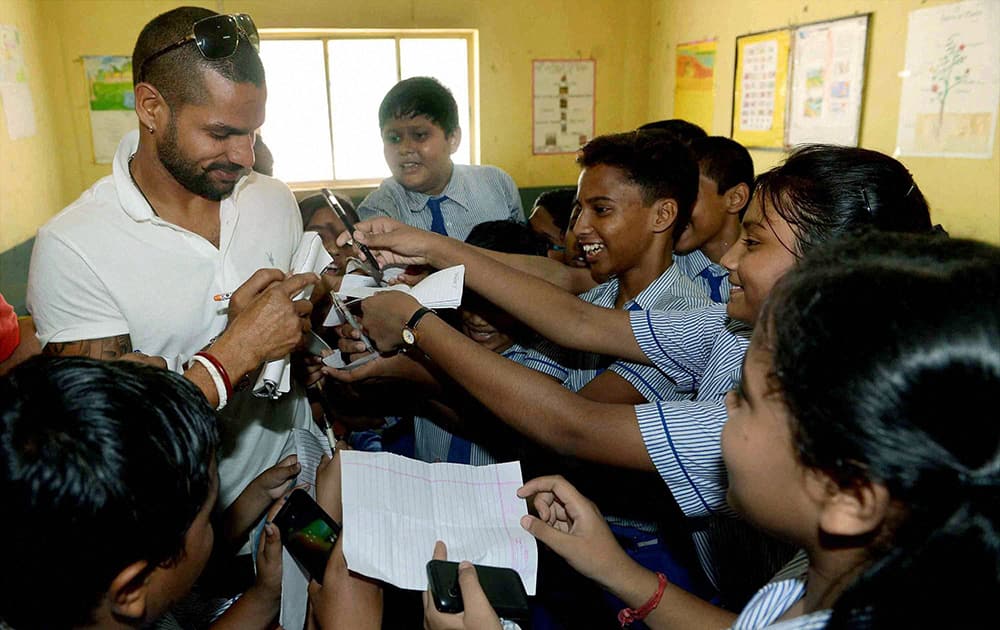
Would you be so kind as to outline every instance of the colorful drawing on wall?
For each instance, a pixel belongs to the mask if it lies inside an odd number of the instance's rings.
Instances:
[[[683,119],[696,124],[707,130],[711,131],[714,111],[714,74],[717,43],[715,39],[679,44],[677,48],[675,93],[674,100],[674,117]]]
[[[995,36],[1000,30],[1000,3],[987,0],[969,0],[962,2],[913,11],[909,15],[905,70],[900,74],[903,78],[896,152],[902,155],[959,157],[988,159],[992,157],[1000,95],[1000,47]]]
[[[785,29],[736,37],[736,68],[734,86],[734,102],[732,128],[732,138],[748,147],[780,149],[784,146],[790,40],[790,31]]]
[[[87,84],[93,148],[95,163],[111,163],[122,136],[137,126],[136,118],[134,113],[135,99],[132,84],[132,71],[131,56],[84,56],[83,63]]]
[[[792,65],[786,145],[791,146],[804,143],[829,143],[852,146],[858,146],[867,41],[868,14],[802,26],[794,29],[792,52]]]
[[[595,130],[595,60],[533,60],[533,154],[573,153],[593,137]]]
[[[30,137],[36,134],[36,124],[34,106],[28,78],[28,70],[24,59],[23,42],[18,29],[13,26],[0,24],[0,101],[2,103],[8,136],[13,140]]]

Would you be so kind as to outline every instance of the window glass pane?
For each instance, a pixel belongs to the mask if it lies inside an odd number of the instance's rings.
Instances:
[[[260,54],[265,69],[268,91],[266,119],[261,132],[274,157],[274,176],[285,181],[327,181],[333,178],[333,167],[330,151],[330,132],[322,42],[317,40],[262,40]]]
[[[458,150],[452,157],[454,162],[469,165],[471,152],[469,140],[470,121],[468,47],[467,40],[463,38],[439,39],[413,38],[400,40],[400,50],[401,75],[403,79],[415,76],[430,76],[435,78],[452,91],[458,106],[459,124],[463,133],[463,138]]]
[[[337,180],[356,179],[381,179],[391,175],[384,159],[378,121],[378,108],[384,96],[397,81],[395,41],[391,39],[355,39],[351,40],[331,40],[328,44],[330,72],[330,92],[334,137],[334,169]]]

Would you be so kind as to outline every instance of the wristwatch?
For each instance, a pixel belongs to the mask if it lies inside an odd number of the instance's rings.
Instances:
[[[415,328],[421,319],[426,315],[433,312],[432,310],[425,307],[421,307],[415,312],[404,326],[401,332],[403,342],[408,346],[414,346],[416,342],[415,333]]]

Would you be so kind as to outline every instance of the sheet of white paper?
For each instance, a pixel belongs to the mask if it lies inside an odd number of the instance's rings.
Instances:
[[[337,369],[342,369],[351,370],[367,363],[379,357],[378,353],[372,353],[366,354],[348,364],[343,360],[343,356],[339,349],[335,349],[332,354],[328,355],[323,359],[323,363],[328,366]]]
[[[5,115],[8,134],[12,140],[30,137],[36,134],[36,125],[35,110],[29,84],[25,82],[1,82],[0,87],[0,99]]]
[[[412,590],[422,590],[427,587],[426,564],[431,558],[436,539],[447,544],[449,559],[512,568],[519,573],[530,596],[535,592],[538,557],[535,539],[520,526],[520,518],[526,514],[526,502],[515,495],[522,482],[519,461],[479,467],[448,463],[430,464],[387,453],[341,451],[344,524],[344,553],[350,570]]]
[[[310,272],[319,274],[332,262],[332,258],[323,245],[322,240],[318,233],[312,232],[305,232],[293,257],[290,266],[292,273],[301,273]],[[290,356],[284,357],[267,363],[255,383],[253,390],[254,396],[276,399],[290,390]],[[313,286],[308,286],[297,294],[293,299],[309,299]]]
[[[342,278],[341,282],[340,291],[357,289],[363,287],[377,287],[377,282],[369,276],[359,274],[349,273]],[[342,325],[346,321],[341,312],[335,308],[331,308],[327,316],[322,325],[325,327],[330,327]]]
[[[380,292],[392,290],[408,293],[422,305],[428,308],[457,308],[461,303],[464,286],[464,265],[458,265],[433,273],[416,285],[412,287],[400,284],[389,287],[381,287],[350,285],[345,288],[343,284],[337,294],[344,298],[364,299]]]
[[[430,275],[411,289],[410,295],[418,300],[421,304],[430,308],[456,308],[461,305],[464,283],[464,265],[457,265],[434,273]]]
[[[293,257],[290,266],[291,272],[295,274],[309,272],[320,274],[333,260],[325,248],[319,234],[315,232],[305,232]],[[308,286],[292,299],[309,299],[314,286]]]

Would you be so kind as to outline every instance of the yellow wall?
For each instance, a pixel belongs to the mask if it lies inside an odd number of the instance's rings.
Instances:
[[[0,105],[0,253],[33,236],[38,226],[62,205],[64,180],[59,156],[62,149],[62,139],[56,132],[54,125],[56,102],[48,97],[51,78],[42,55],[44,26],[45,22],[39,5],[32,0],[4,0],[0,5],[0,24],[15,26],[19,30],[35,111],[36,135],[11,141],[6,125],[6,120]]]
[[[730,135],[736,35],[872,11],[860,140],[862,146],[891,154],[895,146],[901,83],[898,73],[904,66],[908,13],[913,10],[947,3],[940,0],[760,0],[654,0],[651,12],[649,95],[650,115],[654,118],[670,117],[673,107],[675,50],[678,43],[714,38],[719,41],[715,67],[714,123],[710,132],[721,135]],[[933,220],[942,224],[952,235],[976,238],[1000,244],[1000,139],[996,139],[992,158],[988,160],[902,157],[901,161],[908,167],[931,205]],[[752,151],[758,173],[772,166],[785,157],[781,152]]]
[[[645,84],[646,53],[649,49],[647,20],[652,0],[587,0],[588,11],[579,11],[579,3],[572,0],[299,0],[284,2],[267,0],[217,0],[213,2],[187,2],[222,12],[248,12],[260,28],[301,27],[330,28],[478,28],[480,33],[481,161],[505,168],[522,188],[574,182],[578,173],[572,156],[531,156],[531,59],[546,57],[597,58],[597,133],[603,133],[635,126],[643,122],[647,110]],[[67,180],[67,203],[99,177],[110,172],[110,166],[93,164],[86,93],[80,55],[130,54],[137,34],[150,18],[181,3],[175,0],[40,0],[39,4],[47,22],[59,35],[56,47],[46,60],[57,79],[52,97],[59,101],[57,127],[67,142],[62,158]]]

